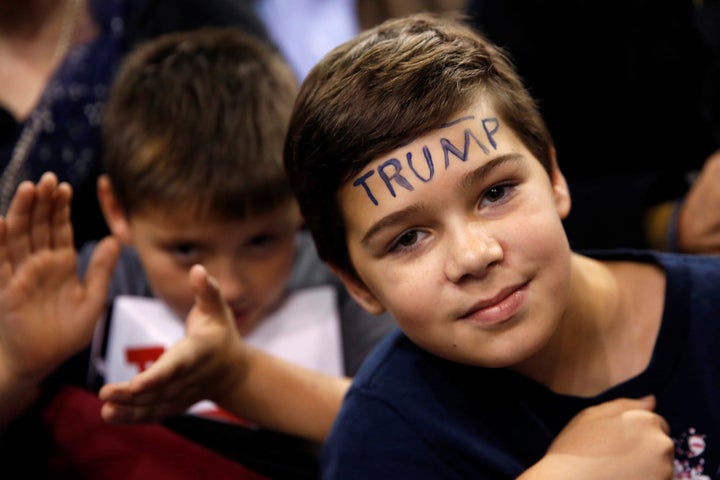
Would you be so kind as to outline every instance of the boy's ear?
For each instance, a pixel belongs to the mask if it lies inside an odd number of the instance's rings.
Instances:
[[[120,205],[113,191],[107,174],[102,174],[97,181],[97,195],[102,212],[106,222],[112,234],[118,238],[122,243],[127,245],[132,243],[131,234],[127,217],[124,210]]]
[[[551,148],[552,166],[551,182],[557,210],[561,219],[565,219],[570,212],[571,204],[571,199],[569,189],[565,178],[559,168],[556,157],[556,151],[554,147]]]
[[[330,264],[331,270],[335,273],[345,286],[345,287],[356,302],[365,310],[369,313],[375,315],[379,315],[385,311],[384,306],[380,303],[372,292],[365,286],[363,282],[354,275],[346,272]]]

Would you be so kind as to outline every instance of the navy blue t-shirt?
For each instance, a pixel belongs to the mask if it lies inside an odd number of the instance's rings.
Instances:
[[[607,259],[660,263],[667,275],[666,299],[661,327],[650,365],[641,374],[590,399],[556,394],[544,386],[506,369],[488,369],[463,365],[436,357],[419,348],[400,332],[388,336],[373,352],[356,376],[323,451],[323,478],[348,480],[373,478],[452,479],[514,479],[543,456],[554,438],[573,416],[586,407],[620,397],[638,398],[650,394],[657,397],[657,412],[667,420],[675,443],[676,472],[688,472],[692,469],[713,479],[720,478],[720,281],[720,257],[688,256],[643,252],[620,251],[600,254]]]

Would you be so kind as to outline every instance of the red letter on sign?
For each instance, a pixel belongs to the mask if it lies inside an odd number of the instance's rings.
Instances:
[[[151,363],[158,359],[165,349],[163,346],[156,346],[152,347],[132,348],[126,349],[126,359],[128,363],[137,365],[139,372],[143,372]]]

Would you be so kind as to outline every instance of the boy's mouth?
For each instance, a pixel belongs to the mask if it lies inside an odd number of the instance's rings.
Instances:
[[[462,315],[460,319],[483,325],[491,326],[501,324],[516,314],[525,303],[527,296],[527,288],[528,282],[508,287],[502,289],[496,294],[490,297],[477,302]]]
[[[248,321],[249,313],[248,309],[238,310],[233,309],[232,312],[235,322],[238,327],[242,327]]]

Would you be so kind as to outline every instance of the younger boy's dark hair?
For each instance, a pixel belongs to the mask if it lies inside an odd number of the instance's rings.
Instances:
[[[356,273],[348,256],[344,223],[337,196],[340,187],[360,173],[366,165],[380,156],[445,123],[454,115],[470,107],[482,95],[550,174],[552,163],[552,140],[534,101],[524,87],[509,58],[457,15],[427,14],[423,13],[389,20],[337,47],[315,66],[302,84],[290,124],[285,146],[285,165],[303,214],[322,259],[348,273]]]
[[[274,47],[235,28],[209,28],[167,34],[140,45],[125,58],[113,84],[103,120],[104,162],[114,193],[128,216],[147,208],[173,211],[179,209],[192,215],[222,219],[241,219],[248,215],[267,212],[294,199],[282,163],[282,146],[297,87],[292,71]]]

